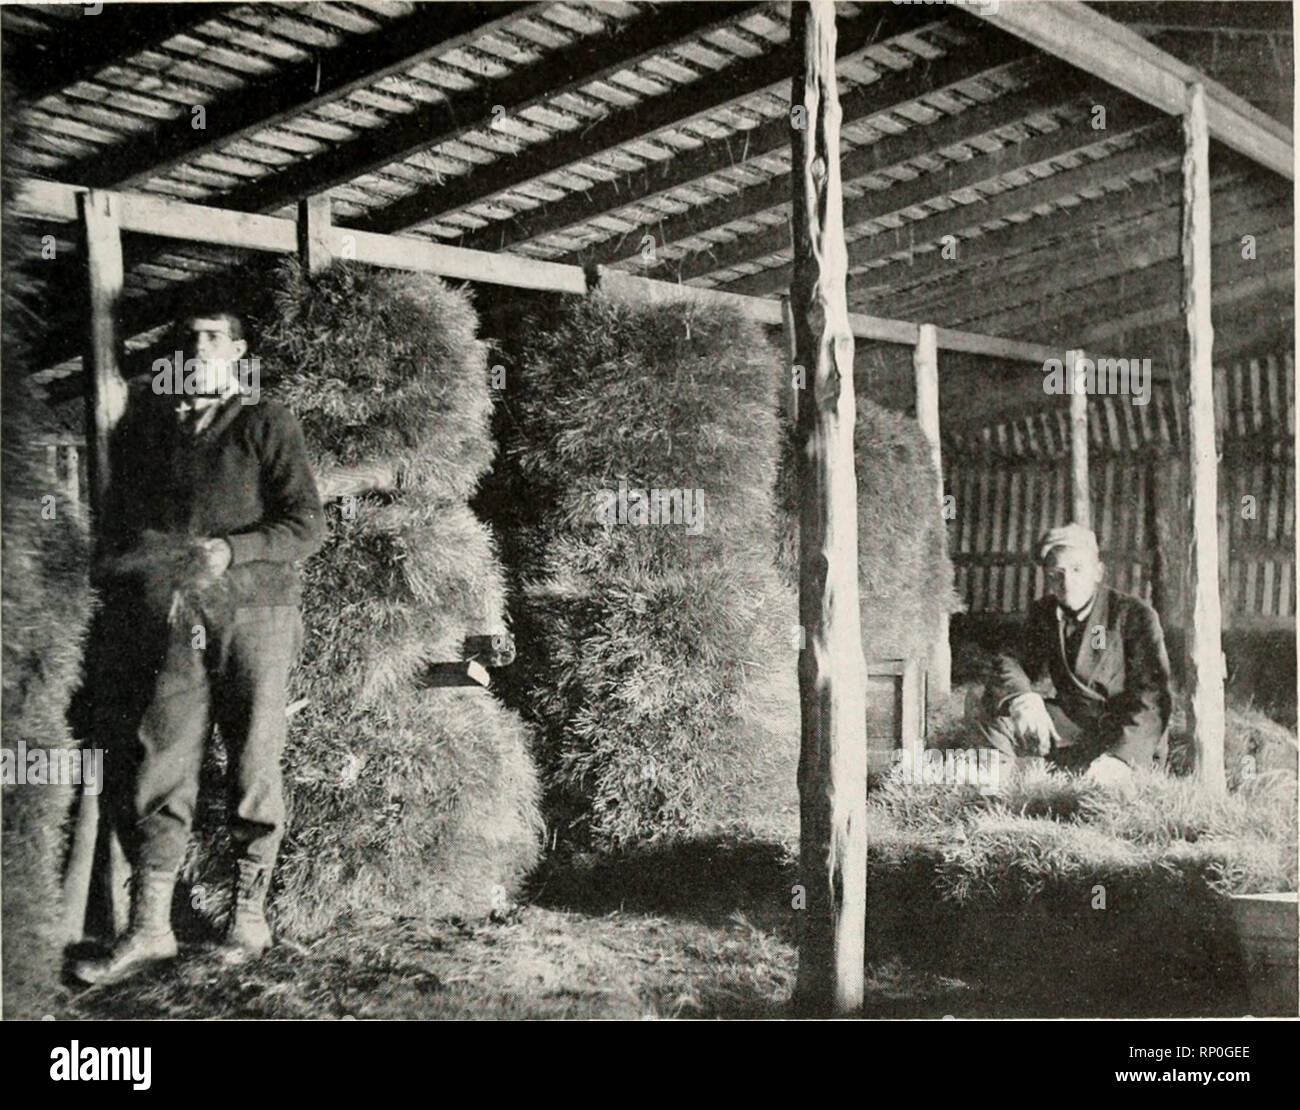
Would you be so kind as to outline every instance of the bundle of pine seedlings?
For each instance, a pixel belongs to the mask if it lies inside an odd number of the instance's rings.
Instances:
[[[1069,1012],[1165,1016],[1230,1013],[1242,980],[1230,910],[1224,895],[1296,889],[1297,823],[1295,780],[1288,775],[1258,775],[1223,795],[1193,780],[1146,769],[1135,774],[1133,790],[1115,793],[1077,776],[1044,769],[1020,774],[991,796],[970,785],[887,782],[868,801],[868,883],[872,899],[868,942],[874,959],[894,954],[942,973],[1012,984],[1031,1001],[1026,1016]]]
[[[537,781],[526,723],[482,687],[427,687],[429,665],[464,659],[466,637],[506,633],[504,578],[490,532],[466,504],[493,457],[486,352],[470,297],[430,277],[375,271],[341,261],[320,276],[306,276],[295,263],[280,268],[268,298],[274,309],[253,328],[267,389],[301,417],[317,477],[326,487],[341,467],[381,476],[375,492],[337,498],[327,505],[329,536],[323,550],[305,563],[305,646],[290,698],[307,702],[293,717],[284,761],[289,825],[272,891],[276,927],[298,938],[393,915],[477,916],[505,903],[537,860],[541,834]],[[201,908],[217,917],[228,903],[224,797],[215,785],[201,793],[199,848],[191,868]]]
[[[34,1019],[55,1011],[63,939],[59,911],[59,890],[74,786],[33,781],[27,775],[29,760],[18,761],[24,751],[47,765],[50,753],[78,754],[67,720],[70,702],[81,680],[82,648],[94,604],[88,577],[89,549],[87,519],[49,464],[41,443],[53,435],[49,415],[30,394],[27,376],[34,368],[30,351],[45,319],[38,261],[23,264],[16,225],[4,220],[2,433],[3,523],[3,687],[0,714],[3,724],[3,744],[13,777],[6,776],[2,801],[3,997],[5,1017]]]
[[[566,847],[606,847],[723,829],[762,834],[797,827],[798,716],[796,611],[772,560],[781,360],[758,327],[735,312],[688,302],[632,305],[599,293],[588,298],[515,299],[500,316],[502,389],[499,427],[506,459],[486,506],[509,544],[519,656],[511,687],[513,698],[541,728],[548,819],[553,836]]]
[[[859,592],[864,648],[869,663],[897,659],[925,660],[930,650],[941,614],[957,611],[960,605],[953,586],[953,570],[944,545],[945,526],[937,493],[938,479],[924,434],[914,419],[863,397],[857,397],[854,436],[857,482]],[[784,580],[797,590],[799,546],[796,435],[792,429],[786,433],[779,478],[782,513],[778,559]]]

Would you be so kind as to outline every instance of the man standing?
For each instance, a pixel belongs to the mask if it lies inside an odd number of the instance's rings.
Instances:
[[[91,634],[91,680],[96,721],[108,749],[109,803],[134,868],[130,928],[106,959],[81,961],[73,970],[86,983],[113,982],[178,952],[170,920],[173,887],[187,849],[198,795],[199,770],[213,723],[219,724],[228,752],[228,822],[237,870],[230,927],[221,951],[233,963],[262,953],[271,939],[263,908],[285,821],[280,762],[286,734],[286,683],[301,646],[300,586],[295,562],[315,552],[323,541],[323,512],[298,422],[288,409],[248,388],[247,346],[238,316],[212,310],[187,320],[182,329],[184,365],[155,364],[153,391],[136,397],[113,437],[111,482],[99,531],[96,571],[102,602],[97,634]]]
[[[1129,784],[1132,768],[1164,764],[1172,699],[1170,668],[1159,619],[1154,610],[1139,599],[1100,584],[1104,573],[1094,532],[1078,524],[1070,524],[1049,530],[1040,543],[1038,556],[1045,569],[1047,594],[1031,605],[1019,643],[998,656],[983,698],[970,698],[967,704],[968,724],[1007,758],[1046,757],[1060,767],[1083,771],[1096,782],[1121,788]]]

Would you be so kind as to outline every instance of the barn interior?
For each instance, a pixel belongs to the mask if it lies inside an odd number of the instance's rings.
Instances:
[[[789,4],[579,2],[452,4],[351,0],[345,3],[170,4],[4,5],[6,248],[42,275],[41,338],[25,359],[29,385],[47,408],[52,471],[75,498],[87,496],[96,431],[84,405],[103,369],[143,375],[187,305],[256,289],[275,258],[297,254],[310,269],[342,256],[472,286],[490,339],[502,289],[574,294],[601,285],[652,300],[689,294],[738,307],[786,349],[791,275],[791,75],[796,67]],[[836,3],[844,218],[856,393],[918,418],[916,350],[926,324],[937,345],[938,446],[945,492],[955,500],[946,540],[964,610],[951,625],[954,681],[1043,588],[1033,554],[1036,536],[1077,509],[1079,440],[1068,398],[1044,391],[1044,364],[1071,351],[1151,363],[1150,404],[1100,396],[1087,403],[1084,495],[1112,582],[1158,608],[1178,671],[1194,605],[1182,575],[1189,543],[1188,318],[1185,308],[1183,88],[1199,83],[1210,106],[1211,299],[1218,458],[1219,583],[1229,691],[1293,729],[1296,721],[1294,399],[1293,6],[1201,1],[1078,4]],[[1067,22],[1042,35],[1014,9],[1070,8]],[[107,271],[92,257],[108,234]]]

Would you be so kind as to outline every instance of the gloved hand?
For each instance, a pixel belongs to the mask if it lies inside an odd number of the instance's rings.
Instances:
[[[182,585],[189,588],[204,589],[215,583],[224,573],[230,564],[233,553],[229,543],[223,538],[196,540],[189,550]]]
[[[1129,789],[1132,784],[1132,770],[1126,762],[1107,753],[1103,753],[1091,762],[1084,775],[1084,779],[1106,788],[1123,791]]]
[[[1059,742],[1060,738],[1041,695],[1033,692],[1027,692],[1018,695],[1011,700],[1007,709],[1017,736],[1036,743],[1038,756],[1047,756],[1050,752],[1053,741]]]

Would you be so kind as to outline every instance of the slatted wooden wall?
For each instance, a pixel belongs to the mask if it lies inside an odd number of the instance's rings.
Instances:
[[[1020,612],[1043,590],[1042,573],[1034,558],[1033,543],[1048,527],[1066,521],[1069,513],[1069,439],[1067,398],[1052,398],[1053,405],[974,432],[945,437],[945,490],[955,498],[956,518],[949,521],[949,543],[960,594],[973,614]],[[1220,473],[1221,530],[1226,524],[1227,550],[1224,608],[1229,627],[1294,627],[1296,609],[1295,566],[1294,368],[1291,356],[1254,359],[1217,369],[1216,396],[1223,451]],[[1164,551],[1168,612],[1181,613],[1181,567],[1178,559],[1185,522],[1182,406],[1167,386],[1157,386],[1148,406],[1132,405],[1128,397],[1093,397],[1089,405],[1091,498],[1093,518],[1110,584],[1151,601],[1157,545]]]

